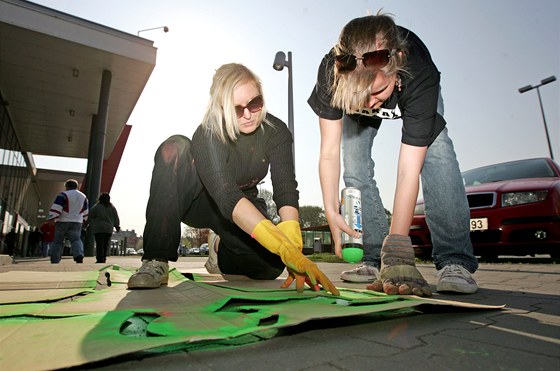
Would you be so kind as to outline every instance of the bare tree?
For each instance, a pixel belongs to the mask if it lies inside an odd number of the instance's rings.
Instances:
[[[387,209],[385,209],[385,211],[387,218],[389,226],[391,225],[392,219],[392,213]]]
[[[258,197],[259,197],[265,200],[267,208],[267,214],[270,219],[274,221],[279,219],[279,217],[277,213],[277,208],[275,203],[273,199],[273,193],[267,189],[261,189],[263,188],[259,189]]]
[[[301,206],[299,210],[299,214],[300,224],[302,228],[324,225],[328,223],[325,216],[324,211],[321,207],[317,206]]]
[[[195,228],[187,225],[183,225],[182,242],[187,248],[192,247],[197,247],[204,243],[208,240],[209,228]]]

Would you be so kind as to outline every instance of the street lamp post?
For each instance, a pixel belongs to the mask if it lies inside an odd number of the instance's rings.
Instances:
[[[294,159],[294,170],[295,168],[295,144],[294,121],[293,98],[293,83],[292,52],[288,50],[288,56],[286,60],[286,53],[280,51],[276,53],[273,65],[273,68],[278,71],[282,71],[284,67],[288,67],[288,125],[289,129],[292,133],[293,139],[292,151]]]
[[[539,87],[540,87],[549,83],[556,81],[556,76],[551,76],[542,80],[541,79],[541,83],[535,86],[528,85],[518,89],[520,93],[524,93],[531,90],[536,89],[537,91],[539,101],[546,135],[550,156],[551,159],[554,159],[553,154],[552,148],[550,140],[544,111],[541,97]]]
[[[137,36],[139,36],[141,32],[152,31],[152,30],[163,29],[163,30],[166,34],[169,30],[170,29],[166,26],[161,26],[157,27],[151,28],[140,30],[137,32]]]

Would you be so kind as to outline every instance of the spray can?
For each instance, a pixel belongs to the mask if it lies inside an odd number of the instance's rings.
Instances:
[[[351,236],[344,232],[342,232],[342,256],[344,260],[350,263],[355,263],[361,261],[363,257],[362,220],[361,193],[359,189],[352,187],[345,187],[341,193],[341,209],[340,211],[346,223],[355,231],[361,233],[358,238]]]

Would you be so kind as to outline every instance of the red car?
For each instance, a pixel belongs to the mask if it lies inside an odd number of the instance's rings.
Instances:
[[[470,233],[475,255],[492,260],[500,255],[509,255],[520,256],[540,254],[550,254],[552,258],[560,258],[560,166],[554,161],[548,158],[536,158],[495,164],[462,172],[470,209]],[[432,247],[430,233],[425,220],[423,199],[417,203],[410,231],[410,235],[417,257],[431,257]]]

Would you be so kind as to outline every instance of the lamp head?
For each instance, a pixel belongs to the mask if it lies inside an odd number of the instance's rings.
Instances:
[[[169,29],[166,25],[165,27],[164,25],[163,30],[165,33],[169,32]]]
[[[556,77],[555,76],[551,76],[547,78],[546,78],[542,80],[541,79],[541,84],[544,85],[554,81],[556,81]]]
[[[519,88],[519,93],[524,93],[533,89],[534,88],[530,85],[526,85],[528,86],[525,86],[521,88]]]
[[[286,56],[284,52],[280,51],[276,53],[273,65],[273,68],[278,71],[284,70],[283,69],[286,63]]]

